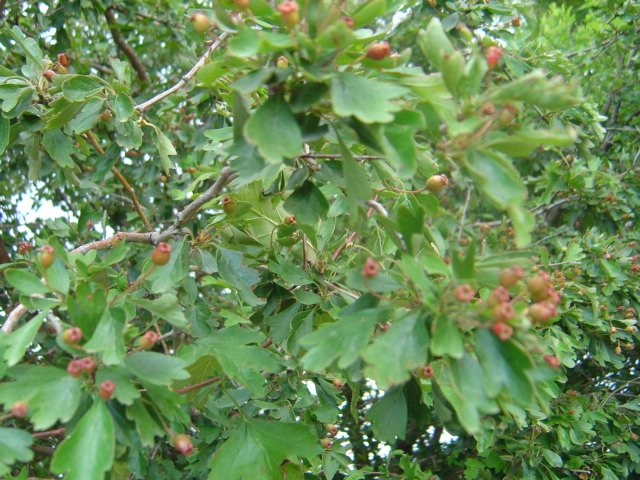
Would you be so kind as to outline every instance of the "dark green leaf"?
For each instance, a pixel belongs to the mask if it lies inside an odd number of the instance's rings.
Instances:
[[[367,419],[371,422],[375,433],[379,439],[393,445],[396,439],[404,439],[406,434],[407,422],[408,415],[406,399],[402,387],[394,387],[387,391],[382,398],[376,401],[366,415]]]
[[[4,274],[6,279],[11,285],[25,295],[30,295],[38,293],[49,293],[50,289],[37,277],[33,274],[25,270],[8,269]]]
[[[296,221],[310,225],[314,225],[319,221],[325,219],[329,209],[329,205],[325,197],[318,187],[312,182],[307,179],[303,185],[295,190],[287,199],[284,204],[284,208],[289,212],[295,215]]]
[[[185,369],[188,363],[181,359],[160,353],[143,351],[134,354],[126,358],[124,363],[127,368],[140,379],[154,385],[170,385],[173,381],[188,378],[189,374]]]

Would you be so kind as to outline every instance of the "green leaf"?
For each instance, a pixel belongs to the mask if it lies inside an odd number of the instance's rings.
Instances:
[[[443,28],[439,19],[433,16],[426,29],[418,32],[418,43],[425,56],[434,66],[439,71],[444,70],[444,59],[454,54],[455,50]]]
[[[134,403],[126,408],[126,416],[135,423],[135,428],[140,440],[141,444],[146,447],[150,447],[154,445],[154,440],[156,436],[162,436],[165,432],[151,414],[145,402],[141,400],[135,400]]]
[[[64,295],[68,295],[70,284],[69,274],[65,265],[62,261],[56,260],[51,267],[47,270],[47,280],[49,285],[55,290]]]
[[[323,452],[308,426],[297,423],[273,422],[261,420],[243,420],[236,428],[230,437],[215,453],[210,463],[211,470],[208,477],[211,480],[223,479],[228,480],[277,480],[282,479],[280,464],[286,459],[295,462],[295,457],[313,458]]]
[[[101,319],[89,341],[83,346],[84,350],[90,353],[102,353],[102,361],[107,365],[112,365],[120,363],[126,352],[123,335],[126,319],[123,311],[118,308],[112,308],[110,309],[104,309]]]
[[[533,386],[532,381],[527,373],[532,367],[531,361],[526,354],[519,349],[513,342],[509,341],[504,342],[500,340],[487,329],[478,329],[475,347],[482,369],[485,387],[488,395],[493,398],[501,393],[506,394],[518,405],[525,407],[529,407],[533,399]]]
[[[428,333],[421,313],[417,311],[406,315],[392,323],[391,329],[380,335],[363,353],[363,358],[370,365],[365,371],[367,375],[375,381],[380,389],[385,390],[391,386],[403,383],[409,379],[411,371],[426,364],[429,341]]]
[[[352,202],[358,200],[366,201],[372,198],[371,187],[370,189],[369,180],[362,166],[354,159],[352,154],[342,141],[340,141],[340,150],[342,158],[342,167],[348,199]]]
[[[506,84],[491,89],[489,97],[489,101],[496,105],[502,105],[516,101],[521,101],[526,103],[538,105],[543,108],[556,109],[568,108],[578,103],[580,100],[575,94],[576,86],[571,84],[566,84],[562,78],[558,76],[548,80],[544,71],[540,70],[535,70]]]
[[[71,156],[75,151],[70,138],[60,130],[49,130],[44,133],[42,140],[42,145],[49,155],[63,168],[74,168],[76,165]]]
[[[407,403],[405,397],[403,387],[394,387],[387,391],[382,398],[377,400],[366,414],[366,418],[371,422],[377,438],[392,445],[396,442],[396,438],[404,440],[406,432],[408,415]]]
[[[154,385],[170,385],[173,381],[188,378],[189,374],[184,368],[189,364],[182,359],[159,353],[158,352],[138,352],[126,358],[124,363],[127,368],[140,379]]]
[[[128,95],[122,93],[118,93],[115,99],[114,106],[115,115],[117,121],[121,122],[125,122],[132,116],[134,112],[133,103],[131,99]]]
[[[9,382],[0,385],[0,402],[9,407],[19,400],[26,403],[28,407],[28,413],[36,430],[46,430],[58,421],[67,422],[72,418],[79,404],[82,391],[82,381],[71,377],[65,370],[53,367],[26,365],[18,365],[8,370],[6,374],[17,381]]]
[[[93,405],[84,415],[73,430],[56,449],[51,464],[51,469],[54,473],[61,474],[65,473],[65,480],[103,480],[105,472],[109,471],[113,462],[115,451],[115,428],[113,420],[103,401],[97,400]]]
[[[259,282],[259,277],[256,271],[242,265],[243,253],[219,247],[217,253],[216,257],[219,273],[223,280],[237,289],[243,300],[250,305],[256,305],[261,302],[255,295],[252,290],[252,286]]]
[[[62,91],[64,96],[69,100],[75,102],[84,100],[88,97],[98,94],[105,88],[102,82],[94,77],[79,75],[73,75],[62,84]]]
[[[5,150],[8,145],[9,140],[10,126],[10,120],[0,115],[0,154],[4,153]]]
[[[4,353],[4,359],[9,366],[13,366],[21,360],[24,355],[26,349],[33,341],[43,321],[47,314],[47,311],[43,311],[36,316],[24,325],[7,336],[0,339],[0,341],[8,346]]]
[[[260,34],[254,29],[247,27],[248,28],[243,28],[234,36],[228,41],[228,50],[231,55],[242,58],[253,56],[257,54],[260,43]]]
[[[74,133],[82,133],[92,128],[94,124],[99,118],[99,114],[101,113],[103,104],[103,99],[94,97],[89,99],[86,103],[84,103],[82,108],[76,116],[68,123],[68,127],[72,129]]]
[[[156,299],[151,300],[140,298],[141,299],[130,298],[129,301],[157,315],[164,320],[171,324],[174,328],[184,330],[188,327],[188,322],[181,309],[178,299],[174,294],[167,293]]]
[[[368,24],[381,17],[386,13],[387,5],[387,0],[373,0],[362,3],[351,15],[352,18],[356,27],[361,27]]]
[[[17,289],[23,294],[28,295],[49,293],[50,289],[44,284],[41,281],[37,276],[25,270],[19,269],[8,269],[4,274],[6,279],[13,287]]]
[[[356,75],[352,73],[345,72],[339,74],[331,80],[331,97],[333,109],[336,115],[343,117],[354,116],[361,121],[368,124],[375,123],[384,123],[391,122],[394,118],[393,113],[402,108],[398,105],[390,101],[406,93],[406,89],[395,85],[389,85],[376,80]]]
[[[314,225],[319,221],[326,218],[329,208],[328,202],[323,194],[317,186],[308,179],[288,197],[284,204],[284,208],[289,212],[295,215],[296,221],[305,224]]]
[[[175,149],[170,139],[159,129],[154,127],[154,129],[157,135],[157,144],[159,151],[160,156],[163,169],[167,173],[174,167],[173,163],[169,157],[169,156],[173,155],[177,155],[177,151]]]
[[[464,345],[461,333],[453,318],[448,318],[447,316],[441,315],[436,318],[432,324],[432,337],[430,345],[431,352],[435,356],[442,356],[447,355],[454,358],[461,358],[464,353]]]
[[[3,467],[9,467],[16,462],[28,462],[32,460],[33,456],[33,451],[29,448],[33,442],[33,438],[30,433],[25,431],[14,428],[0,428],[0,473]]]
[[[531,243],[531,233],[534,229],[536,224],[534,216],[527,210],[519,206],[513,206],[508,209],[508,213],[514,228],[516,245],[521,248],[526,246]]]
[[[259,153],[270,163],[280,163],[286,158],[294,157],[300,154],[302,145],[302,134],[299,126],[288,105],[280,94],[270,99],[256,110],[246,123],[244,129],[247,140],[258,148]]]
[[[47,121],[46,130],[55,130],[65,125],[75,117],[77,113],[81,111],[85,104],[85,102],[70,102],[62,96],[50,104],[51,108],[46,118]]]

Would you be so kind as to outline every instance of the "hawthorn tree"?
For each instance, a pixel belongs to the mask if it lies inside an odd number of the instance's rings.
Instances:
[[[0,340],[0,472],[5,478],[128,479],[350,479],[636,478],[640,473],[637,331],[639,257],[634,213],[640,208],[638,131],[638,4],[600,0],[542,5],[523,2],[371,0],[327,1],[213,0],[187,8],[182,2],[1,2],[0,149],[2,156],[0,250],[2,329]],[[16,201],[25,197],[63,207],[69,216],[26,223]]]

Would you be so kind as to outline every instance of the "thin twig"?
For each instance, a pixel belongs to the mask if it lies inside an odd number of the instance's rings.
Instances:
[[[5,334],[10,334],[18,323],[21,317],[27,312],[27,308],[22,304],[20,304],[10,312],[0,330]]]
[[[187,393],[191,391],[199,389],[218,382],[222,378],[219,376],[217,376],[199,383],[183,387],[175,390],[176,393],[181,394]]]
[[[340,246],[332,253],[331,257],[334,262],[342,251],[348,244],[353,242],[357,235],[355,231],[350,234]],[[367,212],[367,218],[370,218],[375,208],[371,206]],[[379,196],[376,195],[373,200],[374,202],[378,200]]]
[[[384,217],[388,217],[388,213],[381,204],[374,200],[368,200],[364,203],[368,206],[375,209],[380,215]]]
[[[141,206],[138,201],[135,191],[124,177],[115,166],[110,170],[123,186],[125,191],[129,196],[133,204],[136,211],[143,222],[147,231],[152,232],[153,228],[144,213]],[[88,131],[83,136],[101,155],[105,153],[104,151],[90,131]]]
[[[54,436],[58,436],[64,434],[66,428],[62,427],[57,429],[46,431],[34,433],[32,435],[33,438],[45,438]]]
[[[138,76],[141,81],[149,83],[150,81],[144,67],[134,51],[127,43],[119,29],[112,7],[108,7],[105,11],[104,15],[107,22],[115,44],[124,54],[127,58],[138,75]]]
[[[188,83],[190,80],[205,63],[208,58],[218,47],[226,39],[229,34],[228,32],[223,32],[216,40],[210,44],[205,53],[201,56],[193,67],[186,74],[182,76],[181,80],[173,86],[150,99],[133,107],[138,111],[143,111],[150,106],[165,98],[178,90]]]
[[[463,208],[461,220],[458,233],[458,240],[460,240],[461,239],[467,212],[469,204],[470,204],[472,188],[468,188],[466,193],[466,197],[465,202]]]
[[[342,154],[333,154],[311,153],[306,153],[298,156],[297,158],[308,158],[312,159],[316,158],[325,159],[337,159],[342,158]],[[354,155],[353,158],[358,161],[371,160],[381,160],[385,158],[383,157],[371,155]]]

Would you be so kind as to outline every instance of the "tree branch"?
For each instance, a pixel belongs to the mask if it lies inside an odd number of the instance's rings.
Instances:
[[[199,389],[217,382],[222,378],[219,376],[217,376],[199,383],[183,387],[175,390],[176,393],[182,394],[187,393],[191,391]]]
[[[178,90],[188,83],[190,80],[205,63],[208,58],[229,35],[229,32],[224,32],[213,42],[209,46],[203,55],[198,60],[194,66],[173,86],[150,99],[133,107],[138,111],[143,111],[150,106],[165,98]]]
[[[132,48],[128,45],[119,29],[113,10],[113,7],[108,7],[105,11],[104,15],[107,22],[115,44],[124,54],[127,58],[138,75],[139,79],[144,82],[150,83],[149,78],[141,62]]]

